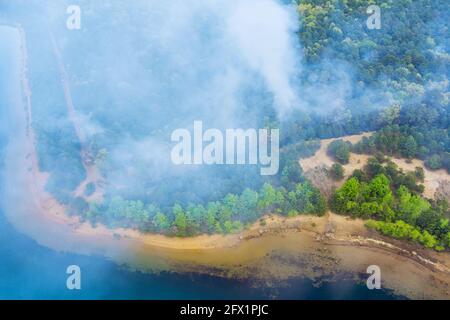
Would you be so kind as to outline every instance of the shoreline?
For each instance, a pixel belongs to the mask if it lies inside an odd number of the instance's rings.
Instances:
[[[26,106],[14,109],[16,114],[11,114],[11,123],[15,124],[14,144],[8,145],[5,160],[5,190],[1,196],[5,214],[14,227],[42,245],[57,251],[78,253],[88,255],[99,255],[130,268],[147,272],[159,272],[163,271],[203,273],[236,278],[254,278],[266,281],[275,281],[292,277],[306,277],[311,279],[332,278],[344,273],[365,274],[368,265],[379,264],[383,271],[383,284],[398,294],[414,298],[428,297],[450,299],[450,254],[438,253],[391,241],[385,242],[383,238],[366,229],[362,220],[354,220],[329,213],[325,217],[299,216],[292,218],[270,215],[262,218],[267,222],[263,227],[258,220],[249,229],[235,235],[205,235],[189,238],[174,238],[161,235],[142,234],[137,231],[126,229],[109,229],[103,226],[92,227],[88,222],[80,223],[79,219],[65,215],[65,208],[45,191],[46,174],[39,171],[33,131],[31,125],[31,94],[26,77],[27,63],[25,37],[21,35],[20,27],[10,27],[19,32],[20,71],[17,75],[23,96],[17,98],[17,103],[26,102]],[[417,250],[416,255],[405,246]]]

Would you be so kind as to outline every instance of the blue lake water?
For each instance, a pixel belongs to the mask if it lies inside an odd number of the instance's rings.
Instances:
[[[210,276],[187,274],[162,273],[157,275],[136,272],[115,264],[99,256],[86,256],[69,253],[57,252],[42,246],[26,235],[18,232],[5,217],[4,213],[0,211],[0,299],[274,299],[391,299],[398,298],[383,290],[368,290],[366,286],[347,281],[323,285],[316,288],[311,281],[304,279],[291,279],[270,287],[248,281],[241,281]],[[20,67],[17,61],[17,48],[14,48],[14,37],[8,29],[0,26],[0,169],[0,174],[3,172],[5,144],[9,142],[14,143],[14,135],[10,133],[8,115],[17,99],[17,89],[20,85],[11,81],[18,81],[14,68]],[[66,285],[67,273],[65,273],[67,266],[76,264],[81,267],[81,290],[67,290]],[[2,175],[0,175],[0,186],[4,188]],[[8,198],[1,196],[0,201],[7,202]],[[10,202],[7,207],[14,207]]]
[[[304,279],[292,279],[282,283],[277,287],[266,288],[260,285],[255,286],[251,281],[240,281],[209,276],[193,275],[182,275],[167,273],[156,275],[134,272],[119,266],[100,257],[84,256],[67,253],[59,253],[43,247],[28,237],[17,232],[1,214],[0,219],[0,299],[7,299],[273,299],[392,299],[397,298],[382,290],[369,291],[364,285],[356,285],[349,281],[345,281],[329,284],[316,288],[311,281]],[[73,264],[80,266],[81,270],[81,290],[67,290],[66,285],[66,267]]]

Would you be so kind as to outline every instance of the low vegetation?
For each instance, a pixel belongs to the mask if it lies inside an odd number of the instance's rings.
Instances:
[[[343,179],[344,177],[345,170],[343,166],[341,164],[337,163],[334,163],[329,170],[329,174],[334,180],[338,181]]]

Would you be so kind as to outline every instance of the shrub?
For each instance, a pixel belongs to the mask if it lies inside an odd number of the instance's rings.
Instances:
[[[437,154],[435,154],[428,158],[425,162],[425,166],[430,169],[433,170],[437,170],[441,168],[442,168],[442,164],[441,157]]]
[[[349,162],[351,146],[351,143],[343,141],[344,140],[336,140],[332,142],[328,146],[327,150],[328,154],[338,161],[338,162],[342,164],[346,164]]]
[[[338,181],[343,179],[345,170],[341,164],[337,163],[334,163],[329,171],[330,175],[333,179]]]

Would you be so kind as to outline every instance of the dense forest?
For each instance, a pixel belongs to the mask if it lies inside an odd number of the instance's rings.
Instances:
[[[264,79],[244,68],[239,90],[227,96],[214,93],[229,90],[233,85],[221,81],[229,69],[230,51],[219,43],[222,24],[216,22],[216,12],[195,12],[188,18],[195,21],[192,27],[171,33],[164,14],[160,16],[141,4],[123,11],[122,4],[96,4],[85,19],[86,28],[76,34],[57,27],[65,17],[50,19],[49,26],[60,41],[62,54],[71,83],[72,97],[88,139],[81,145],[67,110],[52,42],[48,34],[47,21],[40,26],[27,22],[26,13],[20,18],[28,35],[30,85],[33,92],[33,127],[36,131],[40,169],[50,173],[47,189],[69,208],[69,212],[95,223],[136,228],[143,231],[185,236],[203,233],[228,233],[237,232],[269,211],[290,216],[306,213],[323,214],[327,208],[326,201],[317,189],[307,181],[298,162],[299,158],[311,156],[320,146],[319,140],[370,131],[375,133],[354,146],[339,140],[329,145],[328,154],[338,162],[329,170],[334,180],[342,180],[350,152],[374,154],[364,171],[355,172],[330,201],[330,208],[337,212],[375,220],[369,226],[395,237],[411,239],[439,250],[448,247],[448,228],[445,224],[446,205],[421,198],[420,172],[402,173],[391,163],[385,163],[383,155],[423,159],[428,169],[450,169],[450,141],[449,137],[450,99],[448,76],[450,71],[449,40],[450,3],[446,0],[296,0],[282,2],[296,13],[295,50],[300,60],[294,82],[301,100],[287,115],[280,117]],[[158,143],[170,136],[170,132],[200,117],[209,127],[259,127],[280,128],[280,169],[277,176],[261,178],[258,168],[247,166],[176,167],[163,161],[169,145]],[[83,196],[75,196],[74,191],[87,175],[81,158],[82,150],[93,160],[106,182],[104,199],[99,203],[85,201],[100,186],[88,183]],[[368,30],[367,25],[367,6],[375,4],[381,7],[381,29]],[[177,45],[172,49],[147,23],[148,17],[169,34]],[[30,1],[31,12],[41,12],[39,1]],[[128,61],[126,67],[113,69],[114,61]],[[89,0],[79,1],[82,6],[89,6]]]
[[[309,69],[320,74],[325,71],[323,63],[331,58],[346,61],[354,67],[354,75],[361,86],[350,98],[343,114],[333,113],[329,114],[297,112],[282,124],[276,118],[270,117],[264,121],[281,128],[283,136],[282,169],[279,176],[271,181],[276,187],[266,182],[259,193],[248,189],[240,194],[229,194],[221,200],[203,205],[186,204],[184,209],[178,204],[162,214],[156,204],[151,204],[148,210],[144,210],[144,204],[139,204],[145,217],[142,229],[183,235],[201,232],[233,232],[267,212],[267,190],[279,202],[276,207],[268,206],[274,212],[290,215],[301,213],[323,213],[325,209],[323,201],[311,185],[302,183],[304,179],[297,161],[299,157],[311,155],[318,147],[314,139],[337,136],[377,129],[374,135],[353,146],[338,140],[329,145],[329,154],[342,164],[347,164],[350,152],[391,155],[425,160],[425,164],[429,169],[449,168],[449,100],[447,79],[449,60],[441,50],[448,44],[448,35],[436,26],[444,26],[444,20],[436,19],[447,5],[442,1],[434,1],[432,8],[429,1],[384,1],[381,5],[383,12],[383,23],[389,29],[382,32],[367,30],[362,22],[367,18],[365,11],[370,1],[301,1],[298,5],[300,20],[299,37]],[[411,196],[410,192],[420,194],[424,187],[415,183],[420,173],[404,174],[399,172],[392,162],[382,167],[375,158],[369,160],[364,172],[356,172],[362,185],[358,195],[360,203],[348,210],[355,216],[380,219],[378,226],[383,222],[403,221],[424,233],[424,237],[415,239],[429,247],[440,249],[448,246],[446,229],[438,231],[423,226],[432,225],[432,219],[443,219],[446,207],[432,207],[418,195]],[[360,93],[366,93],[367,87],[373,90],[388,89],[392,98],[389,104],[377,109],[358,111],[361,101]],[[126,205],[127,201],[116,197],[102,208],[96,206],[88,212],[88,218],[99,217],[118,223],[121,219],[111,219],[115,211],[114,206]],[[369,196],[380,185],[392,190],[388,205]],[[405,207],[418,207],[413,210],[421,210],[421,205],[427,209],[419,221],[408,219]],[[308,189],[315,201],[307,200],[302,204],[293,196],[302,189]],[[343,178],[343,166],[335,165],[330,170],[336,181]],[[333,199],[331,208],[338,212],[349,212],[338,206]],[[414,24],[424,26],[413,35],[409,30]],[[413,204],[401,202],[410,197]],[[134,224],[132,217],[128,222]]]

